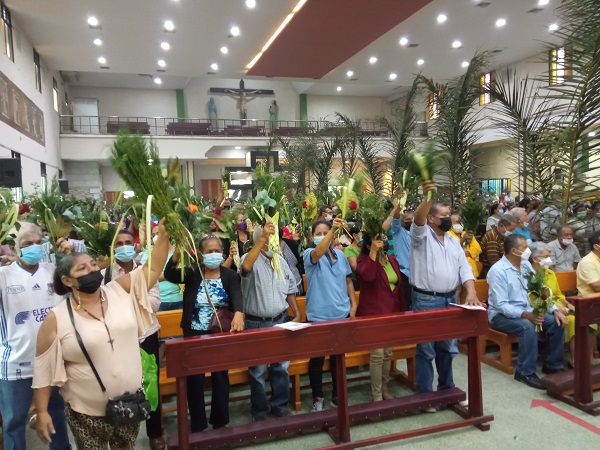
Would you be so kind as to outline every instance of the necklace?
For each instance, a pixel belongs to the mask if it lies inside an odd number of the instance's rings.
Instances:
[[[102,319],[99,318],[94,315],[88,311],[85,307],[81,306],[81,307],[89,316],[103,324],[105,328],[109,338],[108,342],[111,346],[112,351],[114,352],[114,340],[111,335],[110,331],[105,321],[105,313],[103,305],[103,301],[101,300],[100,304],[102,315]]]

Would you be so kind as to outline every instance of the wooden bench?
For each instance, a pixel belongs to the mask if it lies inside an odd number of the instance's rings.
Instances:
[[[167,134],[172,135],[210,135],[210,123],[188,122],[172,122],[167,125],[166,130]]]
[[[149,134],[149,124],[145,121],[112,121],[108,120],[107,123],[107,134],[117,134],[121,130],[126,130],[133,134]]]
[[[313,130],[311,127],[299,126],[297,127],[280,127],[272,130],[271,134],[275,136],[301,136],[310,134]]]
[[[239,137],[248,136],[264,136],[265,134],[264,126],[249,126],[231,125],[227,125],[224,131],[226,135],[231,136],[241,136]]]

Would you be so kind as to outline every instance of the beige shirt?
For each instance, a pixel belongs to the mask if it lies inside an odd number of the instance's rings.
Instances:
[[[107,332],[102,322],[80,315],[74,310],[75,325],[109,395],[112,399],[127,392],[133,393],[142,386],[142,368],[138,340],[152,323],[152,311],[149,301],[147,282],[142,270],[138,268],[130,273],[131,279],[131,289],[129,294],[116,282],[112,281],[101,288],[105,299],[105,320],[114,342],[114,352],[111,348]],[[104,416],[107,400],[79,346],[68,312],[66,300],[62,302],[53,309],[57,322],[57,337],[48,350],[43,354],[35,358],[34,369],[33,388],[41,388],[49,386],[60,386],[63,399],[77,412],[92,416]]]
[[[591,251],[589,254],[582,258],[578,265],[576,272],[577,276],[577,289],[580,295],[585,296],[595,294],[595,291],[590,287],[590,283],[594,283],[600,281],[600,258]]]

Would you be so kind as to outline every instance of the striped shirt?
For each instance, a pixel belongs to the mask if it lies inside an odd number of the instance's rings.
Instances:
[[[479,260],[483,265],[485,267],[489,268],[501,259],[504,254],[504,238],[497,230],[497,228],[494,228],[484,234],[480,244],[482,252],[479,256]]]

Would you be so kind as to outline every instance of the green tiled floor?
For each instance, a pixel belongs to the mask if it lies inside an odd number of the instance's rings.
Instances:
[[[485,412],[495,415],[489,432],[482,432],[473,427],[385,444],[373,448],[392,449],[408,446],[412,449],[431,449],[442,448],[446,450],[461,449],[559,449],[600,448],[600,436],[544,408],[531,409],[531,402],[535,399],[549,399],[545,392],[533,389],[515,381],[512,377],[487,366],[482,365]],[[357,440],[456,420],[458,416],[450,411],[442,411],[435,414],[419,414],[379,421],[350,428],[352,440]],[[308,449],[331,445],[332,441],[325,432],[309,434],[247,445],[243,448],[280,450],[284,445],[293,450]],[[370,400],[370,386],[368,381],[349,384],[350,403],[362,403]],[[231,402],[231,425],[249,421],[249,400]],[[460,354],[454,362],[455,381],[458,387],[466,389],[466,357]],[[557,401],[557,407],[596,426],[600,431],[600,417],[593,417]],[[28,450],[44,449],[31,429],[28,433]],[[174,414],[165,419],[167,434],[176,434],[176,418]],[[143,426],[135,449],[148,449],[147,440]],[[303,413],[308,413],[311,405],[310,391],[303,391]],[[393,384],[394,393],[401,395],[409,392],[405,387]],[[235,395],[246,393],[238,388],[234,390]],[[365,367],[363,375],[369,373]],[[595,398],[600,399],[599,392]]]

